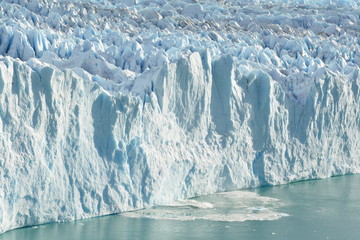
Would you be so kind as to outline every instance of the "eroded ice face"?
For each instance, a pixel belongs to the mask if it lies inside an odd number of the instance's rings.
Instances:
[[[359,1],[273,1],[273,5],[265,1],[203,1],[194,5],[184,1],[68,1],[66,5],[59,1],[5,1],[0,2],[0,54],[4,56],[0,61],[0,184],[0,232],[19,227],[56,221],[66,221],[139,209],[215,192],[265,185],[273,185],[308,179],[359,172],[359,95],[359,76],[360,54],[358,34],[359,30]],[[264,218],[274,218],[273,208],[260,205],[239,209],[233,219],[246,219],[247,215]],[[206,211],[207,218],[222,218],[223,214],[214,212],[214,208],[196,208]]]

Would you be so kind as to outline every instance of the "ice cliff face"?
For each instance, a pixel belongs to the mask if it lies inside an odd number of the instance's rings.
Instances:
[[[334,4],[325,9],[309,5],[294,8],[295,3],[252,6],[252,2],[192,4],[178,1],[148,3],[144,1],[114,3],[110,1],[70,3],[68,8],[44,1],[4,1],[0,4],[2,17],[0,51],[4,56],[0,62],[0,232],[23,226],[97,216],[168,203],[172,201],[220,191],[274,184],[360,172],[360,157],[359,69],[360,61],[357,26],[359,9],[355,2],[343,1],[344,7]],[[291,9],[292,15],[287,14],[284,9]],[[122,22],[120,29],[114,24]],[[88,26],[101,26],[98,30]],[[106,17],[112,21],[100,21]]]

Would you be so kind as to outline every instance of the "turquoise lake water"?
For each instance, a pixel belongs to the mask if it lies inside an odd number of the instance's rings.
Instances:
[[[178,239],[218,239],[222,240],[231,239],[260,240],[274,239],[299,240],[335,239],[340,240],[360,240],[360,175],[353,175],[321,180],[300,182],[276,187],[270,187],[216,194],[193,199],[168,206],[159,207],[152,209],[68,223],[51,224],[15,230],[0,235],[0,240],[98,240],[133,239],[165,240]]]

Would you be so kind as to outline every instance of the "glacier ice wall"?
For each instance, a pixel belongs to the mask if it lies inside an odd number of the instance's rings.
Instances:
[[[97,216],[152,206],[207,193],[249,187],[287,183],[293,181],[359,172],[359,78],[360,56],[359,43],[360,3],[352,0],[314,1],[303,0],[273,1],[199,1],[194,4],[189,1],[167,0],[91,0],[71,1],[23,0],[2,0],[0,4],[0,137],[0,232],[29,225]]]
[[[84,81],[71,71],[62,71],[46,66],[36,72],[24,63],[7,57],[0,60],[0,137],[1,155],[0,232],[18,227],[56,221],[64,221],[108,214],[151,206],[198,195],[240,188],[287,183],[293,181],[359,172],[360,115],[358,110],[359,102],[359,73],[353,73],[349,79],[325,70],[311,88],[305,104],[300,104],[288,98],[280,85],[265,72],[258,70],[249,75],[234,64],[234,60],[230,55],[212,59],[209,52],[192,54],[176,63],[171,63],[157,70],[149,84],[150,89],[143,97],[121,94],[111,95],[92,81]]]

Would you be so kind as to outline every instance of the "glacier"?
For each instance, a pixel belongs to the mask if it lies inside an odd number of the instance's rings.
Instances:
[[[17,0],[7,0],[0,3],[0,183],[0,233],[20,227],[52,222],[67,221],[140,209],[212,193],[251,187],[283,184],[298,181],[360,172],[360,150],[359,75],[360,59],[359,36],[360,12],[359,3],[345,0],[325,1],[210,1],[203,2],[162,0],[154,1],[139,0],[135,1],[73,1]]]

